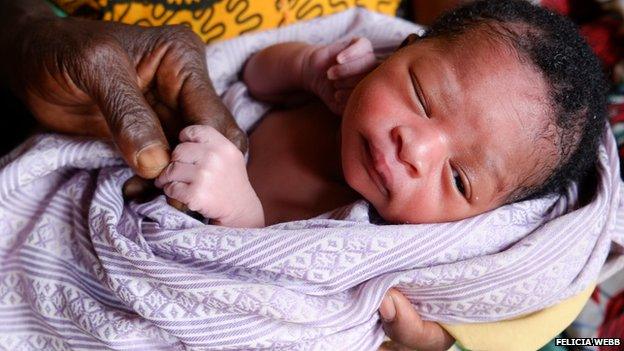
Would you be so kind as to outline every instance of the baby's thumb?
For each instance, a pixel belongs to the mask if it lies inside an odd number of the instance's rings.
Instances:
[[[158,195],[162,194],[162,190],[155,186],[153,180],[144,179],[135,175],[127,180],[124,184],[122,189],[125,200],[134,200],[141,203],[149,201]],[[177,209],[183,212],[189,212],[188,208],[186,205],[175,199],[167,197],[168,204]]]

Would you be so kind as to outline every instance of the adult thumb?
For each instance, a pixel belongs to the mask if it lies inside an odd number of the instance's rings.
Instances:
[[[92,66],[94,73],[94,78],[88,90],[98,105],[107,123],[114,141],[127,163],[140,177],[150,179],[157,177],[168,164],[170,159],[170,149],[158,118],[146,100],[137,83],[136,70],[123,50],[113,50],[110,56],[106,50],[100,50],[98,60]]]
[[[401,345],[400,349],[417,349],[420,351],[441,351],[446,350],[453,344],[454,340],[440,325],[434,322],[422,320],[408,299],[396,289],[390,289],[386,294],[383,299],[379,310],[385,332],[394,342]]]

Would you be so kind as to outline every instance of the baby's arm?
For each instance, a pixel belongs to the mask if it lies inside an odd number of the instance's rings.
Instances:
[[[245,65],[243,73],[243,80],[247,86],[251,95],[260,100],[273,103],[280,103],[292,98],[294,94],[299,93],[306,90],[302,73],[303,67],[307,58],[314,47],[308,44],[299,42],[288,42],[272,45],[262,50],[252,56]]]
[[[266,48],[252,56],[247,63],[243,72],[243,79],[247,85],[251,95],[258,99],[274,103],[282,103],[300,98],[302,92],[308,92],[319,96],[328,107],[335,113],[340,115],[351,91],[362,78],[377,66],[378,62],[374,56],[371,43],[365,38],[355,38],[349,41],[343,41],[321,46],[307,44],[299,42],[292,42],[277,44]]]
[[[155,181],[156,186],[164,189],[166,195],[183,203],[191,210],[199,212],[206,218],[210,218],[213,224],[232,227],[265,227],[263,208],[259,199],[248,179],[244,157],[239,149],[214,128],[204,125],[193,125],[182,130],[179,137],[180,143],[172,153],[171,162]]]

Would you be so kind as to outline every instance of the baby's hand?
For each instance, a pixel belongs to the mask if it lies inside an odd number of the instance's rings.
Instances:
[[[323,46],[315,47],[309,53],[304,62],[303,76],[309,90],[319,96],[328,107],[337,115],[341,115],[352,90],[362,78],[376,67],[379,63],[374,55],[371,42],[365,38],[353,38],[352,40],[339,42]]]
[[[163,188],[166,195],[183,203],[191,210],[198,212],[218,225],[244,227],[256,227],[264,225],[264,217],[262,207],[259,200],[248,179],[244,157],[240,150],[220,133],[212,127],[204,125],[193,125],[182,130],[179,136],[180,144],[174,149],[170,163],[155,181],[156,187]]]

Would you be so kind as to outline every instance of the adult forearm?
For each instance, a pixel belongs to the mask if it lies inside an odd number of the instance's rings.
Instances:
[[[0,57],[0,83],[4,86],[8,86],[10,77],[9,73],[16,69],[15,63],[19,61],[21,56],[24,52],[23,48],[28,42],[26,37],[29,31],[29,27],[43,20],[55,18],[55,16],[49,5],[42,0],[0,0],[0,52],[4,53]]]

